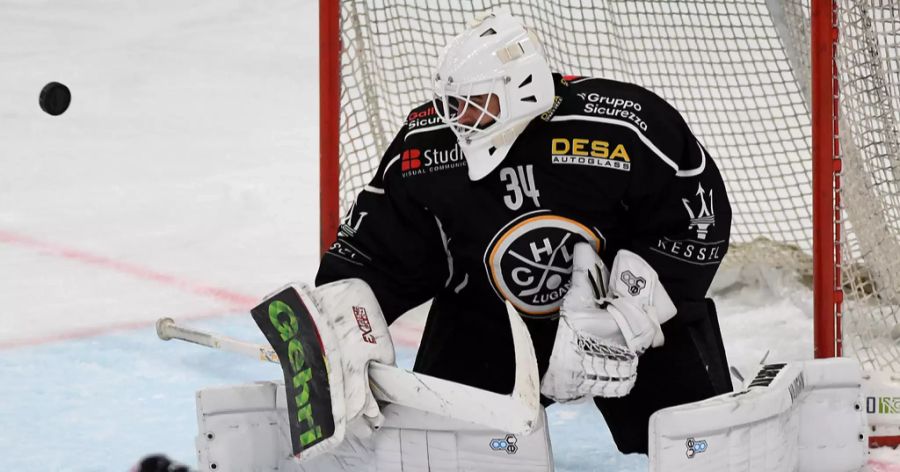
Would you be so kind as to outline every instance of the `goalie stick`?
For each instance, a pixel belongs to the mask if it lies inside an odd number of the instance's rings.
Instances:
[[[536,426],[539,413],[539,380],[534,350],[527,328],[514,308],[507,301],[507,311],[513,336],[516,366],[514,389],[510,394],[504,395],[375,362],[370,363],[368,371],[373,393],[378,400],[405,406],[515,434],[526,434]],[[250,356],[263,361],[279,363],[279,356],[270,346],[243,341],[216,334],[179,326],[170,318],[160,318],[156,324],[157,335],[163,340],[177,339],[221,350]]]

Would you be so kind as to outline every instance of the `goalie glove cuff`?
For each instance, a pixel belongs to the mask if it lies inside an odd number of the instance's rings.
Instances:
[[[615,319],[629,347],[638,353],[642,353],[649,347],[658,347],[664,344],[664,339],[661,324],[675,316],[677,309],[660,281],[656,272],[643,258],[630,251],[620,250],[617,254],[610,273],[609,298],[603,301],[608,303],[607,309]]]

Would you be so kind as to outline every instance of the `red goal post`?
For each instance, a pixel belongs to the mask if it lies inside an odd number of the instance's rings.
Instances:
[[[320,182],[320,254],[324,254],[335,239],[340,217],[340,134],[341,116],[340,111],[342,42],[340,33],[341,17],[340,0],[319,0],[319,74],[320,100],[319,104],[320,152],[319,164]]]
[[[813,1],[810,6],[811,118],[812,184],[813,254],[814,330],[814,354],[817,359],[842,356],[841,315],[842,298],[840,264],[840,230],[841,226],[840,201],[840,176],[841,166],[838,113],[839,109],[837,66],[835,55],[837,51],[838,31],[836,1]]]

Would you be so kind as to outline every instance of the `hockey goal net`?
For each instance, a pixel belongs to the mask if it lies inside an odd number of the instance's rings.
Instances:
[[[900,7],[896,2],[857,0],[821,1],[811,11],[809,0],[700,0],[686,1],[522,0],[513,2],[482,0],[321,0],[322,69],[322,249],[332,243],[339,218],[371,176],[383,151],[411,107],[431,98],[432,70],[440,48],[478,12],[500,7],[524,19],[542,38],[554,69],[567,74],[597,76],[638,83],[664,97],[680,111],[723,170],[733,207],[732,249],[724,263],[730,268],[761,264],[793,271],[801,278],[816,279],[816,356],[855,355],[867,370],[900,371],[900,352],[890,335],[900,316],[900,248],[897,241],[900,228]]]

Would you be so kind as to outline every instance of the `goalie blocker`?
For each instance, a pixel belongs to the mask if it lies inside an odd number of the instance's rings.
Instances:
[[[250,311],[253,318],[279,357],[286,381],[289,436],[292,455],[299,457],[303,452],[307,457],[334,448],[343,441],[346,425],[346,419],[343,391],[343,376],[339,351],[326,352],[326,346],[336,346],[333,331],[329,329],[319,330],[316,323],[326,325],[326,320],[316,320],[306,306],[315,306],[308,294],[289,287],[268,298]],[[336,364],[329,369],[328,362]],[[393,355],[392,346],[388,355]],[[393,362],[392,356],[388,361]]]
[[[400,369],[394,366],[394,352],[386,322],[374,294],[364,280],[348,279],[325,284],[312,290],[303,285],[289,286],[269,297],[252,310],[252,316],[272,346],[284,372],[287,400],[288,425],[292,453],[298,460],[307,460],[335,448],[346,436],[368,437],[384,421],[376,399],[466,422],[518,433],[529,433],[535,428],[540,414],[538,373],[532,344],[526,327],[517,313],[508,306],[508,314],[514,342],[515,384],[511,394],[503,395]]]

